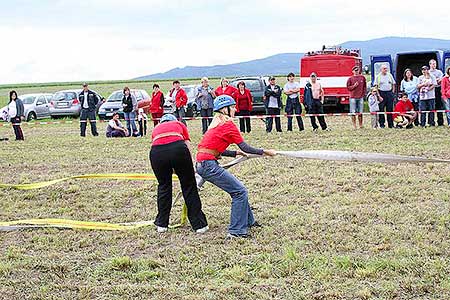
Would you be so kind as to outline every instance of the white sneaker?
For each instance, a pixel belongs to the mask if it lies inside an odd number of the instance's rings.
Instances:
[[[209,229],[208,225],[207,227],[206,225],[205,227],[198,229],[194,232],[201,234],[202,234],[206,233]]]
[[[168,231],[168,228],[167,227],[163,227],[157,226],[157,232],[159,233],[163,233]]]

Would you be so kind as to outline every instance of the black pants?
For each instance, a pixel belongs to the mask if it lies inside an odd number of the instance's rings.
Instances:
[[[280,109],[278,108],[267,108],[267,115],[269,115],[270,116],[266,118],[266,131],[271,133],[273,125],[273,121],[275,118],[275,123],[276,131],[278,132],[282,132],[280,117],[271,117],[275,115],[280,115]]]
[[[211,108],[207,108],[209,109],[202,109],[200,110],[200,114],[202,118],[202,133],[205,134],[208,129],[208,126],[211,124],[212,120],[213,109]],[[206,118],[207,117],[209,118]]]
[[[287,97],[285,111],[288,115],[296,114],[296,118],[298,126],[300,131],[304,131],[304,126],[302,118],[300,115],[302,112],[302,108],[298,97],[294,98]],[[293,118],[292,116],[288,116],[287,127],[287,131],[292,131],[293,126],[292,125]]]
[[[322,102],[318,99],[312,99],[312,103],[310,108],[309,109],[308,113],[311,114],[324,114],[323,106]],[[328,127],[327,126],[324,116],[317,116],[321,129],[324,130]],[[313,128],[313,129],[317,129],[318,127],[315,116],[310,116],[311,124]]]
[[[435,109],[438,110],[444,110],[445,108],[443,104],[441,91],[441,87],[435,87]],[[437,125],[439,126],[443,126],[444,124],[444,113],[441,112],[437,112]]]
[[[240,130],[240,131],[244,133],[245,132],[250,133],[251,131],[251,119],[247,117],[243,118],[239,118]],[[238,116],[250,116],[250,111],[248,110],[240,110],[238,114]]]
[[[188,148],[184,141],[178,141],[169,144],[153,146],[150,151],[150,159],[151,165],[158,182],[158,192],[157,199],[158,213],[155,220],[155,225],[162,227],[168,227],[169,223],[169,217],[172,206],[172,175],[174,170],[179,179],[183,195],[188,211],[188,217],[193,229],[196,230],[207,226],[206,218],[201,208],[201,203],[196,183],[194,169],[190,153]]]
[[[419,102],[412,102],[414,109],[414,111],[419,112],[420,108],[419,110]],[[414,121],[414,125],[417,126],[419,126],[419,115]]]
[[[13,127],[16,139],[17,140],[24,140],[23,132],[20,126],[21,122],[21,118],[19,117],[13,117],[15,118],[11,118],[12,127]]]
[[[394,104],[394,93],[391,91],[380,91],[380,95],[383,99],[383,101],[379,103],[379,111],[383,113],[386,109],[386,112],[393,112]],[[381,128],[385,128],[385,115],[380,113],[379,118],[379,123]],[[387,117],[388,128],[393,128],[393,121],[392,114],[388,114]]]
[[[142,120],[138,120],[139,126],[139,132],[140,136],[146,136],[147,130],[147,120],[145,119],[140,119]]]
[[[86,134],[87,120],[89,119],[91,126],[91,131],[93,136],[98,136],[98,134],[96,124],[96,114],[95,109],[88,109],[82,108],[80,114],[80,134],[83,138]]]

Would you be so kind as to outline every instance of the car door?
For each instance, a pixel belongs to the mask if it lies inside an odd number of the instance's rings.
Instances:
[[[387,65],[389,69],[388,71],[395,76],[393,73],[393,64],[391,55],[381,55],[379,56],[372,56],[370,57],[371,61],[371,84],[373,87],[376,76],[376,75],[380,73],[381,66],[385,64],[386,65]]]
[[[38,96],[35,103],[35,109],[37,118],[44,118],[48,112],[48,104],[46,98],[42,95],[40,96]]]
[[[445,74],[446,72],[446,71],[450,66],[450,51],[444,51],[443,56],[442,66],[442,70]]]
[[[43,114],[43,118],[47,118],[50,117],[50,105],[52,98],[53,95],[49,94],[44,96],[46,101],[46,106]]]

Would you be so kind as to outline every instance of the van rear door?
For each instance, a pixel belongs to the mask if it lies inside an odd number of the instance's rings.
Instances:
[[[381,66],[385,64],[386,65],[388,66],[389,70],[389,72],[393,74],[393,66],[392,59],[391,55],[382,55],[378,56],[372,56],[370,57],[371,61],[371,82],[372,86],[374,85],[374,81],[377,74],[380,73]]]
[[[442,70],[445,74],[446,70],[450,67],[450,51],[444,51],[443,56],[442,66]]]

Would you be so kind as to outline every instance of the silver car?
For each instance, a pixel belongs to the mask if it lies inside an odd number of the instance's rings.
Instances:
[[[200,112],[199,108],[197,108],[196,97],[196,92],[198,87],[201,87],[198,85],[186,85],[184,86],[179,86],[186,92],[187,98],[188,96],[186,111],[186,117],[194,117],[199,116]],[[174,113],[176,109],[175,104],[175,100],[170,97],[170,91],[166,93],[164,105],[163,103],[164,114],[170,113]]]
[[[24,105],[24,112],[25,120],[28,121],[50,117],[50,104],[53,94],[40,93],[36,94],[30,94],[20,95],[18,98],[22,100]],[[7,115],[7,106],[0,110],[2,115]]]
[[[83,90],[79,89],[77,90],[65,90],[57,92],[53,95],[50,106],[50,113],[51,117],[67,116],[78,117],[80,114],[81,108],[81,104],[79,100],[79,94]],[[92,91],[99,97],[99,100],[104,98],[96,92]],[[97,108],[103,103],[100,100],[99,102]]]

